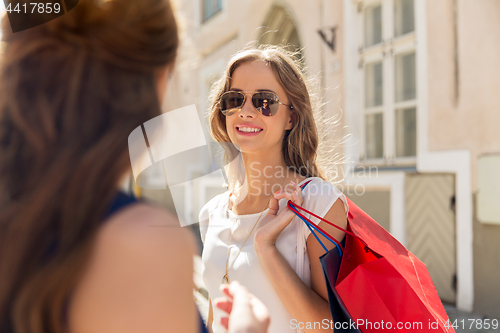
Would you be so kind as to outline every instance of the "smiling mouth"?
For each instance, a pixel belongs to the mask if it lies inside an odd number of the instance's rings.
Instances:
[[[246,133],[254,133],[261,132],[263,129],[252,128],[246,127],[247,128],[243,127],[237,127],[237,129],[239,132]]]

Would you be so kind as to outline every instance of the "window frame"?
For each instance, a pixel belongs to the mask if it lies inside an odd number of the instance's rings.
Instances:
[[[395,0],[359,0],[356,21],[359,41],[358,54],[358,79],[360,83],[360,115],[359,130],[360,136],[360,163],[372,165],[416,165],[417,156],[401,157],[396,157],[396,110],[412,107],[416,108],[417,128],[418,124],[419,103],[418,80],[418,49],[416,43],[416,32],[418,23],[416,19],[416,6],[414,0],[414,31],[395,37],[394,25],[395,19],[394,6]],[[415,52],[415,79],[416,99],[399,102],[395,101],[395,65],[396,56]],[[383,158],[367,158],[365,118],[367,114],[380,112],[382,110],[383,117]],[[383,105],[367,108],[365,101],[365,66],[382,60],[383,90]],[[382,42],[368,47],[364,46],[365,20],[364,15],[366,7],[382,5]],[[418,146],[418,130],[416,128],[417,138],[416,143]],[[418,147],[416,147],[416,154],[418,154]]]
[[[205,17],[205,5],[207,0],[202,0],[201,1],[201,7],[200,5],[201,11],[201,24],[203,24],[207,22],[217,15],[217,14],[221,13],[224,7],[224,0],[208,0],[209,1],[213,2],[214,1],[218,2],[220,1],[220,7],[209,16],[207,17]]]

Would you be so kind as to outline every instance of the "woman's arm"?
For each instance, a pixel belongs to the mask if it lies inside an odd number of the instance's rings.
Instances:
[[[322,267],[319,258],[326,252],[323,248],[312,234],[309,234],[306,245],[311,268],[311,288],[325,300],[328,300],[328,295]],[[347,227],[347,222],[346,213],[343,202],[339,197],[328,212],[323,218],[331,222],[344,229]],[[319,223],[319,227],[321,228],[334,238],[340,243],[344,237],[345,233],[323,221]],[[330,250],[334,248],[333,244],[319,233],[316,233],[325,246]]]
[[[257,230],[255,237],[255,249],[272,285],[293,319],[303,323],[312,322],[318,322],[322,323],[325,318],[330,325],[331,316],[325,282],[324,283],[322,268],[319,262],[319,257],[324,253],[324,249],[318,243],[315,238],[308,238],[307,245],[311,262],[311,277],[312,289],[303,282],[277,249],[275,245],[277,238],[281,232],[292,220],[295,214],[286,207],[282,211],[277,217],[276,214],[279,208],[278,199],[285,198],[299,205],[303,202],[300,190],[296,184],[286,188],[281,193],[275,194],[275,198],[271,199],[269,213],[263,221],[263,226]],[[343,227],[342,216],[345,221],[345,211],[341,200],[337,200],[328,212],[324,218]],[[321,227],[335,238],[339,237],[341,241],[343,236],[334,227],[322,222]],[[331,329],[321,330],[323,329],[303,330],[307,332],[320,332],[331,331]],[[333,244],[328,241],[324,243],[329,249],[333,248]]]
[[[152,333],[175,332],[198,333],[200,328],[199,317],[193,297],[193,257],[196,246],[193,236],[185,229],[180,227],[179,222],[170,214],[152,206],[137,204],[118,213],[99,230],[88,265],[72,296],[69,314],[69,330],[73,333],[128,333],[137,332]]]

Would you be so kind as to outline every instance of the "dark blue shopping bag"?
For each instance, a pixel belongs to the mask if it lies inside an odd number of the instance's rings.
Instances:
[[[346,333],[362,333],[356,326],[356,323],[349,314],[337,293],[331,286],[334,286],[338,276],[342,259],[342,250],[345,246],[345,238],[340,244],[329,237],[320,228],[303,217],[292,205],[288,205],[289,208],[296,213],[299,218],[304,221],[311,232],[326,251],[320,258],[328,293],[330,310],[332,315],[334,330],[335,332]],[[314,230],[314,229],[331,241],[336,246],[331,250],[329,251],[319,238]],[[302,191],[310,180],[301,186]]]

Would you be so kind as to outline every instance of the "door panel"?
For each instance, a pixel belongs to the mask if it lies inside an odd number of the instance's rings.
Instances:
[[[407,232],[407,248],[421,260],[425,263],[439,295],[444,302],[455,303],[455,284],[454,280],[456,275],[456,239],[454,206],[455,178],[453,174],[407,174],[405,182],[405,197]]]

